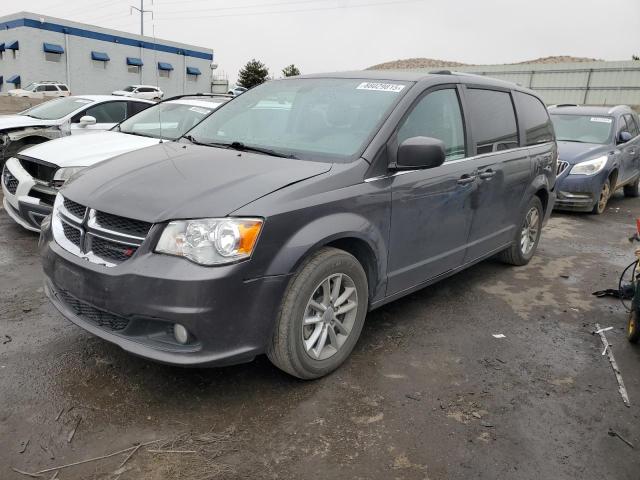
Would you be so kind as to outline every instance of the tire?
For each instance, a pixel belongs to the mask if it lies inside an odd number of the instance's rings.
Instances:
[[[628,340],[632,343],[638,343],[640,340],[640,326],[638,320],[637,308],[634,305],[629,315],[628,323],[627,328],[627,336]]]
[[[362,266],[355,257],[344,251],[334,248],[322,248],[307,259],[292,278],[283,297],[272,336],[267,348],[267,356],[274,365],[293,376],[303,379],[316,379],[328,374],[340,366],[352,351],[360,335],[368,308],[368,281]],[[351,307],[347,312],[333,314],[341,307]],[[334,295],[338,277],[339,278],[338,295]],[[310,323],[303,326],[305,319]],[[329,289],[325,289],[328,280]],[[342,302],[336,305],[336,299]],[[325,343],[321,344],[323,337]]]
[[[516,266],[522,266],[528,264],[533,257],[537,249],[541,233],[544,214],[542,203],[538,196],[533,196],[529,202],[524,212],[513,244],[507,249],[500,253],[500,259],[505,263]]]
[[[593,208],[592,213],[598,215],[602,214],[606,211],[606,207],[609,199],[611,195],[611,184],[610,179],[606,179],[601,188],[598,200],[597,201]]]
[[[625,197],[636,197],[640,196],[640,177],[638,177],[633,183],[625,185],[623,188],[624,193]]]

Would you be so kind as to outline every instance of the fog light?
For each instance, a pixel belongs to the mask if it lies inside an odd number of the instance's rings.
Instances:
[[[183,345],[187,343],[189,338],[189,336],[188,332],[185,327],[179,324],[174,324],[174,336],[177,342]]]

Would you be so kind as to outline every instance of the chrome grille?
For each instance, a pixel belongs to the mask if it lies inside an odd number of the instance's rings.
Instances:
[[[4,184],[9,192],[13,195],[17,194],[16,193],[19,182],[17,178],[13,176],[13,175],[5,165],[2,176]]]
[[[557,175],[559,175],[563,173],[569,166],[569,163],[565,161],[558,161],[557,168]]]
[[[54,293],[63,302],[78,316],[84,320],[92,323],[101,328],[113,331],[119,331],[124,329],[129,325],[129,320],[127,319],[96,308],[86,303],[75,298],[67,292],[61,290]]]
[[[79,219],[83,219],[86,212],[86,207],[81,205],[66,198],[65,198],[63,202],[64,207],[68,212],[74,216]]]
[[[60,196],[54,208],[52,227],[55,240],[66,250],[93,263],[101,264],[108,267],[113,267],[131,258],[138,251],[153,224],[105,213],[94,210]]]

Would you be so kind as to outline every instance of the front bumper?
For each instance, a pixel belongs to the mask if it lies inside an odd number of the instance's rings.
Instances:
[[[201,267],[181,258],[158,254],[142,248],[129,260],[111,268],[87,262],[61,248],[52,238],[49,222],[44,222],[40,242],[40,246],[45,276],[45,292],[55,307],[69,320],[88,331],[119,346],[130,353],[163,363],[187,366],[214,366],[248,362],[265,350],[289,276],[245,279],[246,262],[222,267]],[[175,323],[183,325],[190,332],[190,341],[182,346],[173,338],[172,331]]]
[[[568,175],[568,170],[556,180],[556,188],[557,197],[554,209],[589,212],[593,209],[599,198],[600,192],[605,181],[608,176],[608,171],[604,170],[598,174],[593,176],[579,175]]]

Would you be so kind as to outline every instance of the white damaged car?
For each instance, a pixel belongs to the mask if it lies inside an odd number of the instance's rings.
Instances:
[[[41,222],[51,211],[57,191],[72,175],[85,168],[118,155],[150,146],[162,141],[173,141],[178,139],[222,104],[230,99],[227,95],[198,94],[172,98],[157,104],[128,119],[110,130],[89,136],[72,136],[33,146],[8,159],[2,172],[3,209],[19,224],[30,231],[39,231]]]

